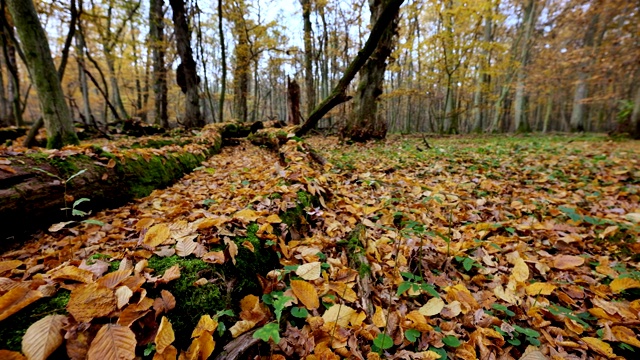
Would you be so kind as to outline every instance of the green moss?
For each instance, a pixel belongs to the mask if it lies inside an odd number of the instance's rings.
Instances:
[[[131,148],[154,148],[158,149],[170,145],[174,145],[183,146],[191,142],[188,141],[183,141],[171,139],[149,139],[143,142],[136,142],[131,145]]]
[[[26,331],[30,325],[48,315],[57,314],[67,315],[66,306],[69,300],[70,292],[61,288],[54,297],[42,298],[1,322],[0,323],[0,349],[6,349],[20,352],[22,339]]]
[[[51,136],[47,138],[47,149],[59,149],[65,145],[77,145],[80,143],[78,138],[75,132],[64,132],[54,135],[56,136]]]

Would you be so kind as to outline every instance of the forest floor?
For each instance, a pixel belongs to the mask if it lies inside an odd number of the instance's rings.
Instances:
[[[305,141],[330,162],[321,166],[293,139],[276,152],[245,143],[224,149],[174,185],[124,206],[88,216],[104,224],[79,223],[73,227],[37,233],[30,242],[0,255],[0,329],[0,359],[43,358],[51,354],[73,358],[134,358],[175,359],[177,354],[190,359],[219,356],[226,343],[227,351],[278,358],[352,359],[565,359],[626,358],[640,354],[640,143],[603,137],[549,136],[427,138],[391,136],[384,142],[344,145],[335,138],[312,137]],[[172,315],[188,302],[174,288],[194,265],[200,270],[185,286],[194,294],[212,284],[224,283],[225,276],[197,265],[239,267],[236,256],[246,250],[256,253],[265,249],[277,255],[278,261],[259,275],[261,287],[221,308],[190,314],[187,334],[177,330]],[[303,209],[292,222],[285,219],[297,207]],[[252,342],[232,342],[248,335]],[[164,258],[173,260],[167,265],[156,265]]]

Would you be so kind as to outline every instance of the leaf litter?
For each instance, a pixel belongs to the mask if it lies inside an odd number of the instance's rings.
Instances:
[[[83,224],[57,232],[38,233],[34,240],[0,256],[0,321],[7,321],[38,299],[70,291],[66,312],[36,318],[23,339],[21,351],[30,359],[45,358],[62,345],[70,358],[133,358],[141,353],[161,359],[204,358],[223,349],[215,340],[238,338],[251,331],[266,341],[274,358],[511,359],[551,359],[622,358],[638,350],[640,325],[640,269],[638,265],[640,224],[640,148],[637,143],[538,137],[509,139],[488,137],[436,139],[431,150],[421,150],[421,138],[404,138],[346,147],[333,138],[309,138],[308,143],[330,162],[316,165],[306,148],[292,139],[275,153],[247,144],[226,149],[172,186],[123,207],[98,213],[95,218],[106,225]],[[193,322],[192,345],[175,344],[174,330],[166,315],[181,301],[163,287],[182,276],[178,264],[157,275],[147,264],[151,256],[199,258],[212,265],[236,262],[239,246],[256,251],[251,241],[239,245],[229,239],[246,234],[249,224],[257,224],[261,245],[279,253],[281,267],[261,276],[264,291],[244,297],[223,328],[217,314],[204,314]],[[300,206],[302,193],[318,201],[304,201],[300,228],[287,226],[281,216],[285,211]],[[148,297],[145,282],[161,290],[157,298]],[[18,351],[0,350],[5,358],[22,358]],[[204,277],[193,283],[194,289],[214,279]],[[136,332],[142,327],[152,327],[151,337]]]

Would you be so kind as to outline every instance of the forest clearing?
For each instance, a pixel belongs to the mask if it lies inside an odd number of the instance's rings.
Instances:
[[[495,360],[625,359],[637,357],[640,349],[640,39],[640,5],[626,0],[485,0],[479,1],[405,0],[168,0],[0,0],[0,360],[267,359],[472,359]]]

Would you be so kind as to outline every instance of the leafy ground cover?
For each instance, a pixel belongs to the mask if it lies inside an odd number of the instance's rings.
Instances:
[[[347,146],[332,138],[310,138],[307,142],[330,162],[320,166],[303,143],[292,139],[276,153],[247,144],[224,149],[175,185],[129,205],[91,216],[104,226],[84,223],[68,229],[37,234],[32,241],[0,256],[0,349],[0,358],[45,358],[52,353],[73,358],[177,358],[195,359],[232,353],[277,358],[505,359],[534,358],[570,359],[632,357],[640,350],[640,242],[640,145],[636,142],[615,142],[599,137],[471,137],[432,139],[393,137],[382,143]]]

